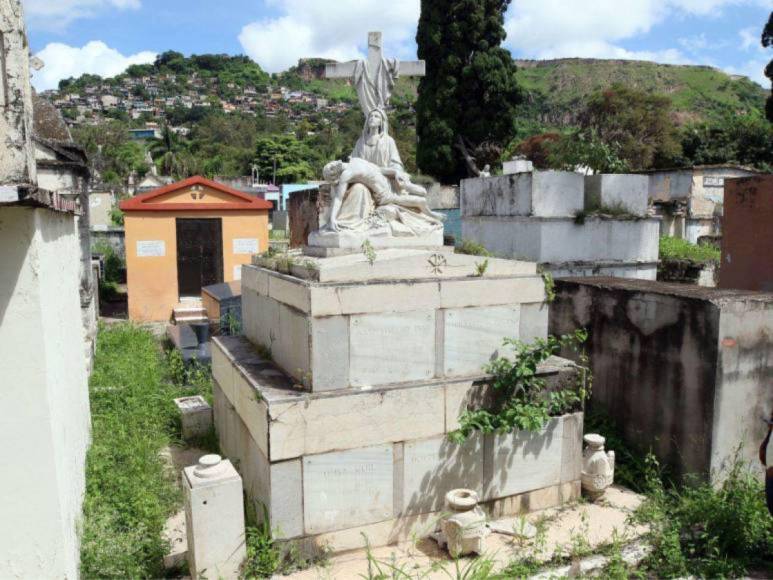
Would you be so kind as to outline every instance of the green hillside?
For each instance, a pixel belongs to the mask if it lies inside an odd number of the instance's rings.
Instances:
[[[747,78],[731,76],[712,67],[669,65],[640,61],[582,59],[562,59],[548,61],[518,61],[520,83],[529,92],[530,114],[547,124],[557,126],[572,124],[586,97],[596,91],[621,83],[644,91],[668,95],[672,100],[679,122],[709,120],[729,114],[763,113],[767,91]]]
[[[354,88],[344,80],[325,80],[323,59],[306,59],[284,73],[268,74],[246,56],[194,55],[189,57],[167,50],[151,64],[134,65],[112,79],[91,75],[61,81],[59,90],[42,93],[58,107],[73,127],[74,136],[90,153],[95,171],[107,182],[125,183],[131,171],[147,172],[146,153],[149,149],[160,172],[182,178],[192,174],[230,176],[247,175],[256,161],[264,174],[273,174],[276,159],[278,182],[317,178],[326,160],[346,157],[363,126]],[[598,91],[619,85],[670,98],[681,154],[658,162],[671,166],[730,162],[753,165],[766,170],[773,167],[773,154],[770,147],[773,130],[764,119],[765,89],[745,78],[733,77],[710,67],[665,65],[649,62],[610,60],[566,59],[549,61],[519,61],[519,81],[527,96],[518,111],[514,139],[506,146],[502,156],[511,156],[526,139],[549,132],[566,134],[578,125],[578,118]],[[419,84],[416,78],[400,78],[395,88],[390,115],[391,128],[408,171],[416,173],[415,103]],[[144,127],[149,121],[185,131],[151,143],[128,142],[128,127]],[[611,152],[616,143],[606,143]]]

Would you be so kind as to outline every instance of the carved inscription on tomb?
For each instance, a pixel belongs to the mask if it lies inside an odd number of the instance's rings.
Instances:
[[[392,444],[374,447],[303,457],[303,467],[304,513],[306,534],[314,534],[387,520],[393,518],[393,457]]]

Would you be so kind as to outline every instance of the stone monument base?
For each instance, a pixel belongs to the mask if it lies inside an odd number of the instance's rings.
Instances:
[[[583,416],[581,412],[553,418],[540,433],[517,432],[509,435],[475,435],[462,445],[450,442],[446,434],[458,427],[458,416],[471,405],[484,399],[488,389],[485,381],[436,379],[392,386],[311,393],[296,388],[293,380],[260,355],[245,337],[220,337],[212,339],[215,421],[222,452],[236,464],[244,480],[245,491],[258,517],[268,516],[275,538],[301,541],[301,547],[308,552],[325,549],[336,552],[364,547],[363,533],[374,547],[432,533],[444,507],[444,494],[460,486],[476,490],[491,517],[502,517],[558,505],[579,498],[582,451]],[[553,357],[539,371],[552,384],[577,380],[577,367],[568,361]]]
[[[443,227],[423,235],[406,236],[402,237],[389,235],[375,236],[367,232],[342,231],[336,232],[322,230],[313,232],[309,236],[308,245],[304,250],[304,254],[322,257],[335,254],[323,250],[350,250],[361,252],[364,244],[367,240],[374,249],[403,248],[441,249],[444,245]]]

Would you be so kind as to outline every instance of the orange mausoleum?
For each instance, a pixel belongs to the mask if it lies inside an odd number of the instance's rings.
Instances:
[[[203,286],[241,279],[241,266],[250,263],[253,254],[265,251],[268,247],[268,214],[273,205],[265,200],[236,190],[219,183],[197,176],[137,196],[119,203],[124,214],[129,318],[135,321],[168,321],[175,307],[186,299],[199,299]]]

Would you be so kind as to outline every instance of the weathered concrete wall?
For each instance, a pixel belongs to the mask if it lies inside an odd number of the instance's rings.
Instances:
[[[0,244],[3,248],[0,282],[0,407],[0,462],[3,466],[0,487],[3,508],[0,524],[0,577],[41,578],[76,578],[79,559],[78,523],[83,498],[85,456],[89,441],[89,406],[79,293],[79,240],[74,215],[41,209],[0,208]]]
[[[594,379],[592,404],[606,408],[631,442],[644,449],[652,448],[658,457],[678,473],[708,473],[719,466],[737,446],[743,444],[742,455],[751,461],[764,434],[759,415],[773,406],[773,391],[770,386],[773,369],[773,296],[644,281],[623,280],[610,278],[586,279],[573,278],[556,281],[557,297],[550,310],[550,334],[563,334],[584,326],[591,332],[588,347]]]
[[[89,203],[90,213],[89,222],[92,230],[105,230],[114,226],[111,217],[111,211],[116,205],[116,197],[114,193],[108,192],[100,192],[89,194]]]
[[[462,180],[461,185],[460,205],[463,218],[478,216],[512,217],[516,216],[553,217],[572,217],[584,208],[584,179],[582,175],[570,172],[546,171],[536,171],[532,173],[522,173],[485,178],[475,178]]]
[[[32,140],[33,133],[32,106],[32,95],[29,70],[29,48],[25,32],[23,13],[20,0],[0,0],[0,111],[0,185],[14,184],[36,183],[36,172]]]
[[[725,201],[722,247],[722,262],[719,285],[723,288],[737,288],[750,290],[773,291],[773,200],[773,175],[767,175],[740,179],[728,180]]]
[[[764,436],[762,417],[770,417],[773,406],[773,295],[768,295],[768,300],[754,299],[732,301],[722,305],[720,317],[719,340],[719,355],[711,463],[712,470],[721,470],[725,465],[727,458],[733,456],[738,446],[742,444],[742,459],[759,466],[756,452]]]

